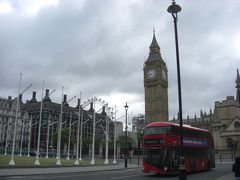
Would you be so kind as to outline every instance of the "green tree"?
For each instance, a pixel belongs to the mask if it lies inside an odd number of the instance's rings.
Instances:
[[[68,144],[69,136],[69,128],[63,128],[61,132],[61,146],[67,144]],[[58,134],[59,133],[55,132],[52,137],[53,141],[53,145],[56,149],[57,146]],[[71,135],[70,140],[71,145],[74,145],[72,144],[76,143],[76,137],[74,135],[73,131],[71,131]]]
[[[87,146],[91,144],[92,144],[92,138],[84,138],[82,144],[84,145],[82,146]]]
[[[124,136],[119,136],[118,139],[117,143],[120,147],[121,149],[125,149],[126,145],[126,137]],[[130,142],[133,144],[134,142],[132,138],[128,136],[127,137],[127,146],[129,141]]]

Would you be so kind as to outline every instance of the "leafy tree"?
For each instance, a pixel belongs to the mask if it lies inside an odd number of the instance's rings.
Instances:
[[[61,132],[61,146],[67,144],[68,144],[69,136],[69,128],[63,128]],[[53,146],[56,147],[57,147],[58,136],[58,132],[55,132],[52,137],[53,141]],[[71,131],[71,135],[70,140],[71,145],[74,145],[72,144],[76,143],[76,137],[74,135],[73,131]]]
[[[83,146],[86,146],[92,144],[92,139],[90,138],[84,138],[82,142]]]
[[[125,149],[126,145],[126,137],[124,136],[119,136],[118,139],[117,144],[121,146],[120,147],[121,149]],[[127,146],[130,141],[133,145],[134,142],[132,138],[128,136],[127,137]]]

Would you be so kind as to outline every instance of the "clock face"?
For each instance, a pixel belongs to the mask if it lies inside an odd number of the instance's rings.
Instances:
[[[162,77],[165,81],[167,78],[166,71],[164,70],[162,70]]]
[[[156,75],[156,71],[153,69],[152,69],[147,72],[147,76],[149,79],[153,79]]]

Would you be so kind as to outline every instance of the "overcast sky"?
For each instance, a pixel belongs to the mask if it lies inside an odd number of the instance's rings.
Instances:
[[[24,101],[31,98],[33,91],[37,91],[37,97],[40,101],[42,80],[46,80],[46,88],[57,90],[50,96],[53,101],[60,103],[61,95],[61,87],[64,86],[64,94],[68,94],[68,99],[82,92],[82,99],[86,100],[95,96],[104,100],[111,106],[116,105],[119,111],[117,117],[124,115],[124,106],[127,101],[131,115],[144,114],[143,64],[148,56],[149,48],[153,34],[153,27],[155,27],[156,37],[161,49],[162,56],[168,66],[169,88],[169,117],[177,116],[178,108],[177,83],[174,34],[173,17],[166,11],[171,2],[170,0],[20,0],[0,0],[0,83],[0,96],[6,98],[10,95],[16,98],[20,73],[23,72],[22,90],[32,83],[32,88],[25,93],[23,97]],[[228,96],[236,96],[235,82],[236,76],[236,69],[240,67],[240,22],[239,18],[240,6],[240,0],[204,0],[200,1],[176,0],[182,9],[178,16],[178,29],[180,52],[182,87],[183,111],[184,119],[188,115],[192,116],[196,113],[198,117],[201,109],[208,113],[210,108],[214,109],[214,102],[223,100]],[[77,98],[70,103],[75,106]]]

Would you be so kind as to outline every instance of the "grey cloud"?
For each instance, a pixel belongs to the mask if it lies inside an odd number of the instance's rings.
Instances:
[[[147,1],[80,1],[60,1],[56,7],[49,7],[41,9],[35,17],[22,16],[15,13],[4,16],[0,15],[0,60],[1,64],[0,71],[1,86],[0,90],[1,96],[11,95],[15,97],[20,71],[24,74],[24,86],[31,82],[35,85],[32,89],[37,90],[40,97],[42,79],[46,81],[48,89],[59,89],[52,97],[59,102],[61,86],[65,86],[69,95],[78,95],[80,90],[85,92],[85,97],[89,98],[95,95],[102,96],[107,96],[114,93],[128,93],[142,98],[132,103],[141,108],[144,101],[143,72],[143,64],[148,55],[148,48],[152,39],[152,30],[155,25],[156,36],[160,45],[162,56],[168,65],[169,87],[169,104],[170,116],[176,115],[178,110],[177,93],[175,49],[173,23],[171,15],[167,13],[167,8],[171,3],[167,1],[157,1],[153,0]],[[233,0],[229,2],[215,0],[210,2],[205,0],[200,2],[179,1],[182,7],[178,23],[183,96],[184,114],[192,115],[199,112],[201,108],[206,110],[213,106],[214,101],[223,99],[228,95],[235,95],[234,83],[237,66],[239,69],[239,59],[231,54],[232,49],[228,45],[235,36],[239,34],[238,11],[240,3]],[[218,40],[210,37],[217,33],[224,38]],[[140,109],[134,113],[144,113],[144,109]],[[15,8],[19,8],[19,4],[15,2]],[[31,92],[24,96],[30,98]]]

